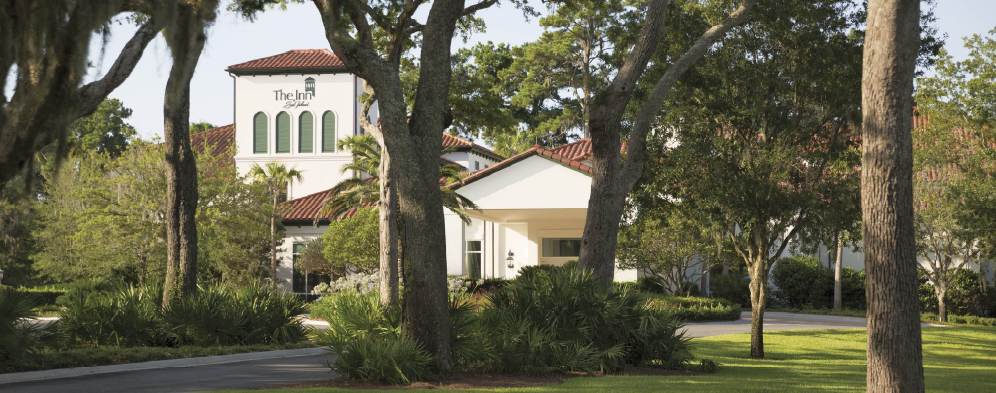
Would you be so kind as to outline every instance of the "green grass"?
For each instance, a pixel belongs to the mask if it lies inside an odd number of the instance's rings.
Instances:
[[[947,323],[938,321],[938,316],[934,313],[925,312],[921,314],[921,321],[925,323],[937,324],[956,325],[985,326],[996,327],[996,318],[973,316],[969,315],[965,316],[949,314]],[[866,310],[852,309],[843,309],[839,311],[821,308],[817,309],[769,308],[767,311],[787,312],[805,314],[856,317],[866,318]]]
[[[499,389],[493,391],[551,392],[602,391],[625,392],[693,392],[697,393],[722,392],[863,392],[865,385],[865,348],[866,332],[862,330],[815,330],[765,333],[766,353],[770,360],[749,360],[749,336],[745,334],[712,337],[693,340],[696,355],[701,358],[709,358],[722,364],[720,371],[714,374],[687,376],[617,376],[574,378],[562,384],[522,389]],[[996,391],[996,328],[960,326],[924,329],[925,378],[928,392],[946,392],[959,393]],[[322,388],[318,389],[282,389],[280,393],[344,392],[348,390]]]

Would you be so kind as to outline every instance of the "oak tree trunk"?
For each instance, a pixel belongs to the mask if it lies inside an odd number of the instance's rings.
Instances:
[[[379,170],[380,184],[379,224],[380,236],[380,267],[379,271],[380,279],[380,298],[382,303],[393,306],[398,304],[399,300],[398,242],[399,238],[397,213],[398,209],[397,200],[397,190],[394,170],[387,150],[382,145]]]
[[[766,261],[758,260],[751,265],[751,281],[749,285],[752,311],[751,320],[751,352],[750,356],[753,358],[764,358],[763,331],[763,322],[767,296],[767,276]]]
[[[836,260],[834,275],[834,288],[833,309],[839,312],[842,308],[842,263],[843,241],[843,237],[839,236],[837,241]]]
[[[916,258],[914,238],[911,128],[913,80],[919,43],[919,1],[901,0],[869,0],[863,62],[862,99],[863,120],[862,203],[868,309],[867,392],[924,392]]]
[[[175,294],[173,289],[180,289],[180,295],[194,293],[197,285],[197,243],[196,214],[198,199],[197,172],[194,154],[191,148],[189,130],[190,82],[206,41],[206,24],[213,20],[218,1],[205,0],[200,3],[178,3],[176,20],[164,30],[164,36],[171,53],[173,61],[166,87],[164,107],[164,139],[167,187],[166,204],[167,275],[164,290],[164,306]]]

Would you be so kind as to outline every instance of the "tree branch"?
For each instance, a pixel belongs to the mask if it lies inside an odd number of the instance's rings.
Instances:
[[[106,75],[99,80],[87,84],[80,88],[81,106],[78,117],[84,117],[93,113],[107,96],[128,78],[141,58],[147,46],[158,34],[162,26],[155,19],[151,19],[142,25],[124,47]]]
[[[636,182],[642,172],[646,154],[646,137],[663,105],[666,98],[676,82],[697,61],[704,56],[712,45],[734,27],[740,25],[746,20],[749,10],[756,4],[757,0],[744,0],[744,3],[719,24],[711,27],[672,65],[658,81],[637,116],[629,139],[626,164],[623,170],[623,177],[626,182],[630,186]]]

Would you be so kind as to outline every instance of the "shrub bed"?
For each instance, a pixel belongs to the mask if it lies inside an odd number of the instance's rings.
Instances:
[[[539,267],[520,271],[520,276],[480,294],[454,293],[449,306],[452,349],[458,368],[465,372],[487,372],[541,374],[572,371],[590,372],[597,371],[610,372],[626,366],[636,366],[681,369],[692,367],[688,341],[679,331],[681,324],[664,308],[648,306],[645,298],[634,291],[607,291],[600,289],[590,273],[578,271],[574,268]],[[320,306],[312,306],[312,313],[329,321],[330,329],[317,334],[319,342],[329,346],[337,356],[329,367],[348,378],[394,384],[408,383],[422,379],[432,371],[434,361],[426,350],[403,334],[399,309],[381,305],[375,293],[356,291],[342,291],[323,298]]]
[[[996,327],[996,318],[992,318],[967,315],[958,315],[948,314],[948,319],[947,324],[963,325]],[[921,313],[921,319],[923,322],[934,323],[946,323],[938,321],[938,315],[934,313]]]
[[[42,306],[55,305],[58,298],[65,294],[66,290],[64,289],[57,289],[53,287],[27,287],[23,288],[19,288],[18,290],[34,295]]]
[[[171,302],[165,310],[161,308],[162,291],[157,288],[139,288],[120,283],[112,284],[84,282],[69,289],[59,301],[65,308],[60,314],[60,330],[65,339],[64,345],[69,348],[78,348],[108,346],[129,347],[171,347],[183,345],[211,346],[280,344],[295,343],[304,340],[306,329],[296,317],[304,313],[304,303],[295,297],[274,291],[267,287],[256,285],[235,289],[220,287],[201,288],[198,292]]]
[[[735,320],[739,319],[743,308],[739,305],[725,299],[694,297],[650,296],[647,301],[648,307],[665,310],[675,318],[685,322],[716,321]]]

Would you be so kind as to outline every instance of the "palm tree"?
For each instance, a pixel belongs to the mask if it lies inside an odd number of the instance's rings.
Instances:
[[[331,217],[337,217],[365,204],[379,203],[379,183],[376,177],[363,178],[358,176],[343,180],[332,188],[321,212]],[[357,173],[377,174],[380,163],[380,149],[375,139],[367,134],[361,134],[343,139],[338,142],[339,149],[350,149],[353,153],[353,160],[341,168],[341,172],[353,171]],[[461,167],[454,164],[447,164],[440,167],[440,185],[443,201],[443,206],[459,216],[466,224],[470,224],[470,217],[466,212],[479,209],[473,202],[452,190],[446,186],[462,180],[465,175]],[[446,153],[450,149],[444,149],[441,153]]]
[[[265,168],[255,164],[250,170],[248,174],[255,181],[264,185],[267,191],[272,197],[272,210],[270,227],[271,255],[270,268],[271,286],[276,289],[277,281],[277,264],[276,253],[277,249],[276,226],[280,213],[278,207],[282,193],[286,192],[288,184],[292,181],[300,182],[303,178],[302,172],[293,168],[289,169],[284,165],[276,162],[270,162],[265,165]]]

